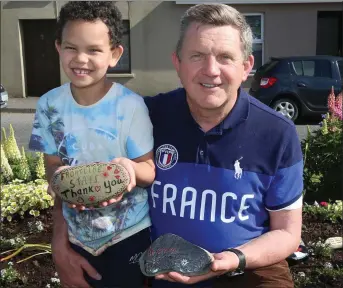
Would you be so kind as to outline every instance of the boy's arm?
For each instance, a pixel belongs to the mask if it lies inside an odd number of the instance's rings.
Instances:
[[[131,160],[127,158],[121,157],[115,159],[111,162],[120,164],[124,166],[128,171],[130,175],[131,181],[129,186],[127,190],[129,191],[136,186],[145,187],[150,185],[154,181],[155,175],[155,167],[153,157],[153,151],[151,151],[146,154],[137,158]]]
[[[115,163],[122,164],[129,172],[131,175],[130,171],[132,166],[132,168],[134,173],[133,175],[136,181],[135,185],[142,187],[146,187],[148,186],[154,181],[155,177],[155,172],[154,155],[152,151],[150,151],[150,152],[140,157],[131,160],[126,158],[117,158],[112,161]]]
[[[142,156],[132,160],[134,163],[134,167],[136,178],[136,185],[142,187],[146,187],[150,185],[151,185],[154,180],[155,176],[155,168],[153,156],[153,151],[150,151],[150,152]]]

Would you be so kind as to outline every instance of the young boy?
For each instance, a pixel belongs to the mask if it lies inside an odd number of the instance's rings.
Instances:
[[[71,81],[44,94],[38,102],[29,149],[44,152],[48,181],[55,172],[70,166],[96,162],[111,162],[112,160],[125,166],[130,173],[132,181],[122,199],[111,205],[96,209],[86,209],[79,211],[68,206],[56,196],[54,211],[54,227],[52,243],[53,258],[63,287],[143,287],[144,278],[140,271],[138,263],[139,256],[147,249],[150,243],[149,227],[151,223],[148,213],[147,192],[143,187],[151,184],[155,176],[153,160],[153,145],[152,128],[147,109],[142,98],[120,84],[110,82],[106,78],[107,69],[116,65],[123,52],[120,42],[122,26],[121,14],[113,2],[93,1],[86,2],[72,1],[62,7],[58,21],[56,45],[64,71]]]

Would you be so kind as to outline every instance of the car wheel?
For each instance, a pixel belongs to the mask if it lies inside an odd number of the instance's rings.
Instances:
[[[284,98],[286,99],[280,99],[276,101],[272,104],[272,108],[276,111],[280,113],[290,120],[295,121],[298,117],[299,109],[297,104],[293,100]]]

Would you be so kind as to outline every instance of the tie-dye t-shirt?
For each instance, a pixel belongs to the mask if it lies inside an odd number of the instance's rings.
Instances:
[[[114,83],[106,95],[95,104],[88,106],[81,106],[74,99],[71,93],[70,82],[48,92],[39,99],[29,145],[30,150],[42,152],[49,155],[59,155],[64,164],[72,166],[96,162],[107,162],[118,157],[124,157],[132,159],[142,156],[153,149],[152,125],[149,118],[148,111],[141,97],[118,83]],[[147,193],[145,189],[136,186],[130,193],[124,194],[123,200],[107,207],[78,212],[63,202],[63,214],[68,225],[69,240],[83,248],[94,255],[99,255],[108,247],[150,226],[151,224],[147,199]]]

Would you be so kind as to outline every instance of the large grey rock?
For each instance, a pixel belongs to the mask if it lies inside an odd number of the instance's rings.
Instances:
[[[176,235],[168,233],[161,236],[153,242],[151,246],[144,252],[140,259],[140,266],[142,273],[148,276],[153,276],[160,274],[174,271],[187,276],[193,276],[205,274],[209,272],[213,258],[212,254],[200,247],[191,243]]]

